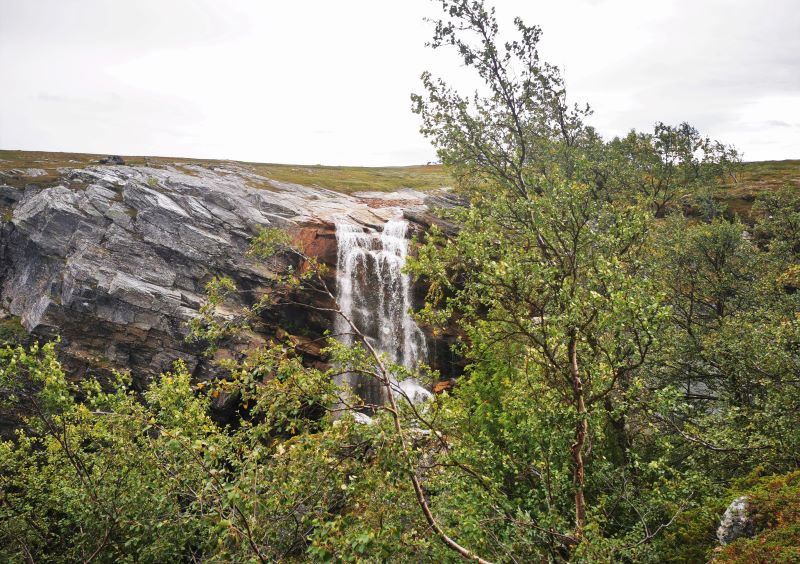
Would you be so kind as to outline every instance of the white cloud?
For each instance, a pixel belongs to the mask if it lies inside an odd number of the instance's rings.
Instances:
[[[417,117],[410,113],[409,93],[420,89],[418,77],[423,69],[461,81],[463,72],[454,56],[424,48],[431,29],[421,18],[437,15],[437,3],[424,0],[397,2],[308,0],[301,2],[150,0],[111,2],[100,0],[0,0],[0,58],[4,79],[0,94],[0,147],[133,154],[155,154],[229,158],[275,162],[380,165],[432,161],[434,152],[419,134]],[[735,143],[749,159],[800,158],[800,115],[800,13],[794,0],[704,0],[665,0],[657,3],[631,0],[574,0],[561,2],[510,0],[496,2],[501,23],[508,25],[515,14],[544,28],[542,51],[545,58],[564,67],[572,98],[594,105],[593,123],[607,136],[632,128],[649,128],[655,120],[691,122],[724,141]]]

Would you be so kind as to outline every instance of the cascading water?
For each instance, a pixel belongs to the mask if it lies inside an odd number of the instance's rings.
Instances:
[[[343,221],[336,221],[337,254],[337,300],[341,310],[355,325],[379,354],[385,354],[391,362],[413,370],[427,357],[427,347],[424,335],[408,312],[412,305],[410,276],[402,272],[408,252],[407,221],[391,220],[384,225],[382,233],[370,232],[359,226]],[[382,405],[386,400],[383,386],[373,379],[350,374],[343,379],[367,405]],[[414,401],[421,401],[432,395],[412,378],[398,382],[392,381],[395,392]],[[334,327],[339,340],[347,344],[353,344],[352,330],[347,320],[337,314]]]

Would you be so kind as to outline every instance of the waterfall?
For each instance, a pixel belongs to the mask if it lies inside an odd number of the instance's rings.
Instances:
[[[355,325],[379,354],[385,354],[391,362],[414,371],[427,356],[426,338],[409,313],[412,306],[412,289],[409,275],[402,272],[408,252],[407,221],[390,219],[378,233],[345,221],[336,221],[337,257],[337,299],[340,309]],[[386,400],[383,387],[375,380],[350,374],[343,379],[367,404],[380,405]],[[415,401],[421,401],[432,395],[414,379],[407,379],[398,383],[393,380],[394,388]],[[338,314],[333,327],[339,340],[347,345],[354,344],[350,324]]]

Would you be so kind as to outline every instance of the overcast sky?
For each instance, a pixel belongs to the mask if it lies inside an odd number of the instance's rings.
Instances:
[[[418,132],[419,121],[410,110],[409,93],[420,90],[419,74],[426,69],[456,82],[465,80],[454,56],[424,48],[432,29],[422,18],[439,16],[437,3],[427,0],[249,0],[0,0],[0,148],[123,154],[185,156],[309,164],[398,165],[434,161],[436,153]],[[657,120],[673,123],[688,121],[710,135],[737,146],[748,160],[800,158],[800,0],[496,0],[499,20],[509,28],[515,14],[543,27],[542,56],[564,70],[571,99],[593,105],[591,123],[607,136],[650,127]]]

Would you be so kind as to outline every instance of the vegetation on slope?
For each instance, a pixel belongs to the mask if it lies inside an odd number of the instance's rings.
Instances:
[[[745,218],[750,217],[752,203],[759,197],[785,190],[800,192],[800,160],[783,160],[781,161],[746,162],[740,165],[734,175],[735,181],[720,187],[717,194],[722,203],[733,213]]]
[[[750,518],[754,520],[755,535],[751,538],[742,538],[718,551],[712,551],[714,563],[722,563],[783,562],[788,563],[800,561],[800,500],[800,470],[781,476],[772,476],[758,479],[755,484],[742,493],[747,497],[749,505],[748,511]]]

